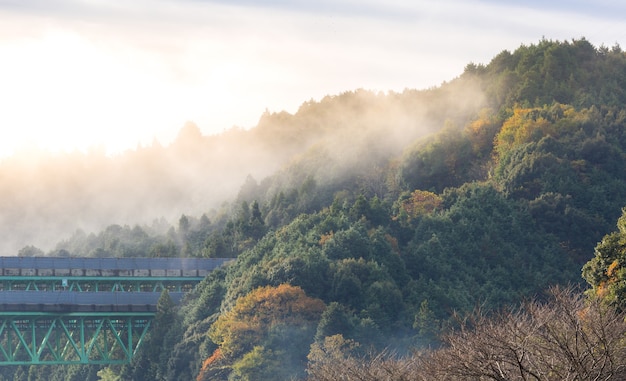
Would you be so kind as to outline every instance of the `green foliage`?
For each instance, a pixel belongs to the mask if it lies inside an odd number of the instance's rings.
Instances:
[[[232,130],[223,137],[258,142],[263,149],[237,152],[242,156],[280,158],[281,168],[258,181],[249,175],[233,202],[198,218],[182,214],[174,227],[164,223],[135,227],[112,225],[96,235],[79,231],[56,247],[56,255],[113,256],[192,256],[237,258],[232,263],[208,276],[185,299],[178,312],[163,299],[154,332],[133,364],[107,375],[136,380],[304,378],[305,358],[313,341],[309,357],[323,371],[329,358],[352,363],[351,355],[390,346],[399,351],[438,345],[438,335],[450,327],[452,316],[479,307],[490,312],[540,293],[551,285],[580,282],[580,266],[590,259],[593,246],[606,234],[626,203],[626,107],[626,55],[619,49],[595,48],[584,39],[564,42],[546,40],[498,55],[487,65],[469,64],[462,76],[433,90],[380,93],[359,90],[304,103],[296,113],[265,113],[254,130]],[[582,272],[596,294],[621,307],[624,299],[624,217],[620,218],[619,231],[604,237]],[[300,289],[298,306],[322,306],[307,318],[289,318],[278,298],[278,287]],[[180,152],[205,152],[205,142],[192,143],[193,129],[188,128],[176,144]],[[14,379],[25,379],[29,374],[21,367],[7,372]],[[20,255],[41,255],[36,247],[25,247]],[[204,160],[201,174],[215,169],[215,164]],[[225,161],[221,172],[237,164]]]
[[[166,246],[167,239],[163,237],[149,235],[144,228],[137,226],[131,228],[130,226],[110,225],[97,235],[92,233],[88,235],[84,232],[78,229],[68,240],[58,244],[56,250],[66,250],[74,256],[95,257],[144,257],[148,255],[149,251],[153,250],[157,247]]]
[[[483,87],[496,108],[509,108],[517,104],[532,106],[540,106],[554,102],[568,103],[578,107],[588,107],[595,105],[622,106],[626,100],[626,78],[622,69],[626,66],[626,57],[617,45],[611,50],[604,48],[595,48],[585,39],[566,41],[555,41],[543,39],[537,44],[523,45],[512,53],[504,51],[497,56],[482,70],[478,74],[468,70],[463,76],[479,77],[483,84]]]
[[[120,375],[122,379],[130,379],[138,381],[146,380],[167,380],[168,368],[168,360],[172,354],[172,351],[181,334],[181,326],[179,317],[176,310],[176,307],[171,299],[167,290],[164,290],[161,295],[157,303],[157,311],[149,333],[139,351],[133,358],[131,364],[125,366]]]
[[[583,268],[582,274],[586,281],[592,286],[591,293],[599,298],[623,311],[626,307],[626,208],[623,208],[621,217],[617,221],[618,231],[606,235],[597,245],[595,249],[595,255]]]
[[[420,142],[406,153],[401,170],[401,175],[409,189],[423,189],[441,193],[446,187],[455,187],[471,180],[472,166],[476,158],[470,139],[464,132],[452,126],[448,126],[431,138]]]
[[[326,337],[333,336],[337,334],[341,334],[350,338],[355,328],[355,318],[348,308],[337,302],[331,302],[326,308],[322,314],[317,329],[315,337],[316,342],[322,342]]]
[[[284,351],[280,351],[276,354],[271,350],[266,350],[263,346],[255,346],[252,351],[244,355],[242,359],[234,363],[232,367],[233,371],[231,378],[235,380],[248,381],[261,381],[288,380],[291,375],[282,362],[285,355]]]
[[[440,323],[433,312],[430,308],[427,299],[424,299],[420,305],[413,324],[413,328],[416,330],[417,336],[416,338],[420,346],[427,347],[436,344],[441,330]]]
[[[183,316],[186,327],[194,322],[201,321],[218,312],[226,290],[225,279],[226,273],[223,269],[218,269],[213,271],[199,284],[189,293],[186,296],[184,305],[180,308]]]
[[[111,368],[107,367],[97,372],[97,376],[99,377],[99,381],[120,381],[121,379],[119,375],[114,371]]]
[[[617,110],[604,108],[598,109],[594,107],[578,111],[570,106],[556,104],[539,108],[516,110],[514,115],[506,121],[496,139],[497,164],[494,173],[494,179],[498,185],[509,197],[529,201],[529,207],[537,223],[549,233],[556,235],[561,243],[576,258],[585,258],[583,253],[591,251],[594,243],[608,230],[618,211],[626,200],[626,172],[621,164],[626,150],[621,118]]]
[[[469,311],[473,306],[484,304],[491,308],[514,302],[522,295],[531,295],[540,291],[552,283],[576,282],[576,265],[565,255],[555,240],[539,231],[523,205],[506,198],[493,187],[485,184],[469,184],[444,194],[445,212],[423,218],[415,228],[415,235],[407,248],[406,263],[409,274],[423,290],[412,290],[412,299],[419,303],[426,299],[438,318],[444,317],[450,309]]]

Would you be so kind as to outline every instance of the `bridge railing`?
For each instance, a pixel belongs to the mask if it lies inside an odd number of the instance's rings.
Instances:
[[[55,276],[66,277],[70,276],[77,277],[205,277],[210,272],[223,265],[231,259],[227,258],[90,258],[68,257],[0,257],[0,276],[10,277],[23,276],[37,276],[46,277]]]
[[[47,291],[108,292],[161,292],[166,289],[171,292],[188,292],[210,272],[223,265],[231,259],[225,258],[69,258],[47,257],[0,257],[0,291]]]

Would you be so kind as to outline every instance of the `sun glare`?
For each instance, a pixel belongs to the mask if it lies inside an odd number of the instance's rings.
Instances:
[[[4,42],[0,39],[0,56],[4,70],[0,71],[0,104],[7,106],[0,115],[0,158],[22,150],[41,149],[54,152],[75,151],[87,151],[94,147],[104,147],[107,152],[116,153],[151,143],[156,139],[163,144],[169,143],[186,121],[190,120],[213,131],[218,132],[230,127],[246,117],[236,93],[249,93],[241,73],[252,70],[266,77],[253,63],[238,58],[230,62],[190,44],[187,52],[179,57],[165,51],[143,49],[97,36],[80,35],[67,30],[54,29],[39,36]],[[255,122],[265,105],[260,103],[259,109],[248,110],[247,120]]]
[[[88,150],[95,145],[115,154],[157,141],[167,145],[187,121],[194,121],[205,134],[218,133],[235,125],[244,128],[253,127],[264,110],[295,112],[302,102],[360,88],[385,91],[435,86],[459,74],[468,61],[485,63],[503,47],[540,38],[530,20],[540,20],[549,28],[541,32],[554,38],[570,38],[580,33],[577,29],[596,31],[594,18],[578,17],[568,24],[544,22],[557,19],[553,12],[540,12],[530,7],[516,7],[513,13],[478,2],[466,4],[449,3],[426,7],[396,2],[370,9],[389,9],[378,17],[366,12],[354,17],[348,13],[306,12],[307,7],[244,6],[225,2],[179,2],[166,0],[148,3],[142,2],[69,2],[58,9],[41,2],[0,8],[0,158],[25,148],[58,151]],[[621,24],[608,19],[601,30],[622,31]],[[595,34],[596,44],[615,42],[615,32],[603,37]],[[473,11],[477,14],[471,25],[454,21]],[[508,31],[494,34],[493,28]],[[410,21],[416,16],[421,22]]]
[[[105,145],[108,151],[120,151],[154,139],[161,130],[182,125],[185,119],[175,120],[168,111],[176,108],[175,102],[166,107],[169,95],[167,89],[169,85],[159,71],[159,67],[149,62],[150,58],[140,52],[118,51],[114,48],[99,46],[86,38],[63,31],[53,31],[36,38],[0,45],[0,55],[5,69],[0,72],[0,82],[5,90],[0,90],[0,103],[7,106],[0,115],[2,134],[0,146],[0,156],[5,156],[20,150],[38,148],[51,151],[87,151],[90,147]]]

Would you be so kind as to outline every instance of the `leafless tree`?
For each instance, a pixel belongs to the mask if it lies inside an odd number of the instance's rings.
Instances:
[[[501,381],[522,380],[551,381],[626,380],[626,325],[623,314],[603,304],[598,300],[590,300],[572,289],[552,288],[549,293],[549,302],[529,301],[516,310],[508,310],[491,317],[480,315],[466,321],[459,329],[444,336],[445,347],[433,353],[428,362],[428,370],[439,380],[490,380]]]
[[[419,371],[421,358],[419,355],[401,357],[390,351],[383,351],[377,354],[355,355],[354,349],[359,345],[350,340],[344,340],[340,334],[326,338],[323,344],[313,344],[309,357],[308,380],[315,381],[405,381],[426,380],[426,379],[415,378]]]
[[[477,313],[463,320],[458,329],[443,335],[443,348],[427,353],[419,353],[406,357],[398,357],[389,352],[360,357],[352,355],[355,344],[340,337],[330,337],[322,344],[314,344],[309,357],[308,379],[312,381],[343,380],[347,381],[424,380],[459,381],[599,381],[626,380],[626,323],[624,314],[598,300],[591,300],[572,288],[554,288],[549,291],[547,301],[532,300],[522,304],[519,308],[506,310],[492,315]]]

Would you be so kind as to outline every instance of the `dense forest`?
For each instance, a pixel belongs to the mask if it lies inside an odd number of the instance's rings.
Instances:
[[[619,47],[595,47],[586,40],[559,41],[545,40],[496,55],[489,64],[468,64],[461,76],[432,89],[385,93],[357,90],[306,102],[293,114],[266,112],[252,130],[234,128],[216,136],[203,136],[194,124],[187,124],[171,147],[152,145],[109,159],[97,153],[54,156],[54,160],[16,158],[0,163],[0,176],[11,179],[16,170],[29,174],[2,191],[4,225],[32,226],[34,218],[44,224],[57,219],[75,230],[51,248],[41,248],[34,241],[19,248],[19,255],[122,257],[136,256],[231,257],[233,262],[205,278],[178,306],[161,302],[153,330],[132,363],[124,366],[14,367],[1,369],[0,380],[335,380],[341,373],[350,380],[423,379],[455,380],[510,379],[623,379],[626,368],[623,343],[626,294],[626,166],[626,53]],[[568,332],[580,338],[586,347],[570,347]],[[91,215],[112,223],[95,230]],[[23,238],[34,237],[39,233],[23,228]],[[31,190],[26,196],[17,192],[22,186]],[[76,222],[85,220],[86,227],[76,230]],[[571,354],[589,353],[583,360]]]

